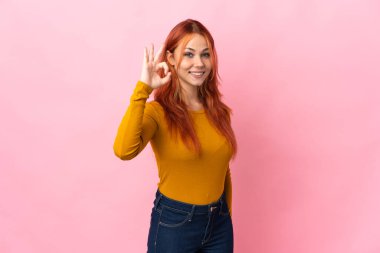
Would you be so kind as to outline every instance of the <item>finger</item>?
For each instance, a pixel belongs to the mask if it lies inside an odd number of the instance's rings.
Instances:
[[[149,53],[149,62],[152,62],[154,59],[154,46],[152,42],[150,49],[151,49]]]
[[[171,72],[168,72],[166,76],[165,77],[161,79],[162,83],[168,83],[166,82],[170,81],[171,77]]]
[[[144,60],[143,58],[144,63],[148,62],[149,58],[148,60],[148,54],[147,47],[144,47]]]
[[[154,59],[154,63],[157,63],[160,58],[163,51],[163,46],[162,44],[158,51]]]
[[[169,68],[166,62],[162,62],[158,64],[157,65],[157,70],[161,68],[164,69],[164,73],[166,76],[169,71]]]

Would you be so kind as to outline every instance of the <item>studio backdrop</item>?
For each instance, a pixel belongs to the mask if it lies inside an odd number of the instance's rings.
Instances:
[[[104,253],[145,252],[151,211],[158,180],[157,167],[150,145],[132,161],[122,161],[113,154],[113,144],[118,126],[128,106],[130,96],[140,75],[144,47],[152,43],[158,48],[174,25],[187,18],[200,20],[213,34],[218,55],[223,99],[233,110],[232,122],[238,141],[238,156],[230,163],[233,189],[232,206],[236,253],[380,253],[380,96],[380,2],[376,0],[330,0],[308,1],[300,0],[190,1],[118,1],[82,0],[50,1],[2,0],[0,7],[0,253]]]

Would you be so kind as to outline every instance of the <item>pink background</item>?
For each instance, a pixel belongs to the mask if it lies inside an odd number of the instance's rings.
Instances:
[[[231,166],[233,185],[233,217],[236,252],[283,253],[380,253],[380,153],[380,2],[376,0],[326,0],[312,1],[294,0],[200,1],[182,2],[165,0],[148,3],[144,1],[41,1],[3,0],[0,4],[0,113],[1,117],[0,146],[0,253],[14,253],[145,252],[151,208],[158,180],[154,157],[149,146],[137,159],[124,163],[113,155],[112,146],[118,125],[127,107],[131,93],[140,73],[143,47],[153,41],[158,47],[173,26],[188,17],[198,19],[208,27],[214,36],[220,59],[220,73],[223,80],[222,90],[225,100],[234,110],[233,124],[238,138],[239,154]]]

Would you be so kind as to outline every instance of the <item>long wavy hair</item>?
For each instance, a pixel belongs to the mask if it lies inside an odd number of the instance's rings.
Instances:
[[[187,147],[199,154],[201,153],[201,144],[197,137],[192,119],[184,102],[183,95],[176,69],[167,61],[167,51],[174,53],[174,50],[180,45],[186,45],[191,39],[194,34],[200,34],[206,39],[209,49],[212,66],[211,72],[202,85],[198,87],[198,96],[203,105],[207,117],[216,128],[227,140],[230,145],[234,157],[237,151],[237,146],[236,139],[231,124],[231,120],[230,116],[232,112],[230,108],[220,100],[222,96],[218,88],[219,84],[218,63],[213,37],[204,25],[195,20],[187,19],[176,25],[169,33],[163,46],[163,52],[160,57],[159,62],[166,62],[172,75],[171,80],[166,84],[155,89],[154,98],[164,109],[170,133],[176,137],[179,133],[182,140]],[[183,57],[183,51],[179,60],[179,64]]]

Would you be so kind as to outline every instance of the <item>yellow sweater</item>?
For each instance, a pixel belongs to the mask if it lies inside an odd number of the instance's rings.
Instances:
[[[165,111],[157,101],[146,102],[153,89],[145,83],[138,81],[130,100],[130,104],[120,124],[114,144],[114,151],[116,155],[123,160],[129,160],[135,157],[142,151],[149,141],[155,154],[158,169],[159,179],[158,188],[165,195],[172,199],[191,204],[203,205],[216,201],[225,190],[227,203],[232,215],[232,189],[229,162],[232,155],[232,151],[225,137],[219,134],[208,120],[204,110],[196,111],[189,111],[195,125],[195,130],[201,144],[201,155],[197,156],[194,152],[188,149],[182,141],[180,137],[176,139],[170,135],[165,117]]]

